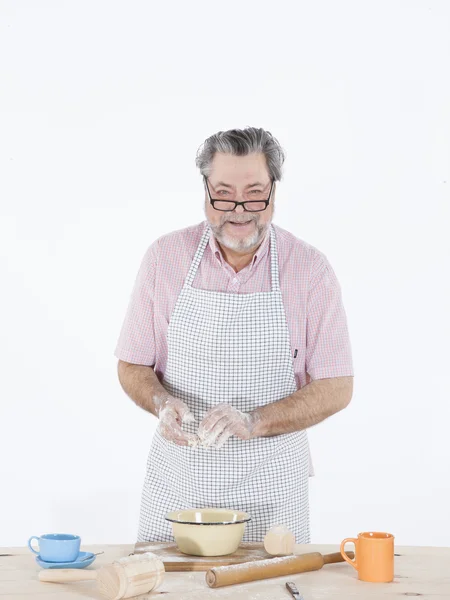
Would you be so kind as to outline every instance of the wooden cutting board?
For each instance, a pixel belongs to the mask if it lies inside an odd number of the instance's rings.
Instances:
[[[263,560],[274,558],[266,552],[262,543],[257,543],[245,542],[241,544],[236,552],[229,555],[214,557],[206,557],[186,555],[179,551],[175,543],[161,542],[139,542],[135,544],[134,554],[146,552],[151,552],[159,556],[163,562],[167,572],[174,571],[206,571],[213,567],[224,566],[246,562]]]

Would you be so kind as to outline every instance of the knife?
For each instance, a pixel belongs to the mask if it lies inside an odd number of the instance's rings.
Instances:
[[[287,582],[286,585],[287,588],[295,600],[304,600],[303,596],[300,594],[294,582]]]

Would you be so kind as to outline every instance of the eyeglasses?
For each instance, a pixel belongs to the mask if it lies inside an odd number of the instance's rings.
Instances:
[[[264,193],[257,190],[253,190],[249,192],[254,199],[241,202],[225,199],[213,199],[210,193],[207,178],[204,176],[204,181],[209,197],[210,203],[216,211],[231,212],[235,210],[237,206],[243,206],[244,211],[253,212],[260,212],[266,210],[269,204],[271,197],[273,188],[274,180],[272,179],[269,198],[262,198],[263,194]]]

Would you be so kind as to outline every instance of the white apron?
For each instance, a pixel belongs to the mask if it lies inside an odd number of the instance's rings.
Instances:
[[[186,402],[198,422],[182,426],[188,432],[195,433],[207,410],[221,403],[230,404],[243,413],[287,397],[297,390],[294,374],[289,334],[279,282],[277,245],[274,229],[270,228],[271,275],[272,291],[246,294],[214,292],[193,288],[192,284],[210,236],[210,229],[207,225],[173,312],[168,328],[168,361],[163,384],[168,393]],[[275,524],[284,524],[294,533],[297,543],[309,543],[309,450],[306,431],[302,431],[270,437],[261,437],[245,441],[232,435],[221,449],[181,447],[164,439],[157,428],[153,439],[147,463],[147,471],[142,494],[138,541],[173,541],[171,523],[163,518],[171,510],[208,507],[231,508],[248,512],[252,519],[246,526],[243,542],[261,542],[268,529]]]

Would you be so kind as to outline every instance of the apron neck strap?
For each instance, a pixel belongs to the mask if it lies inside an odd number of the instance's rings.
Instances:
[[[192,262],[184,285],[188,287],[192,286],[194,280],[205,250],[210,238],[212,234],[211,230],[208,224],[207,224]],[[275,231],[272,225],[270,227],[270,242],[271,264],[271,272],[272,292],[280,290],[279,278],[278,255]]]
[[[203,234],[192,262],[187,276],[185,280],[184,287],[191,287],[193,282],[206,247],[208,243],[211,231],[208,223]]]
[[[270,229],[270,241],[271,263],[271,272],[272,292],[280,291],[279,272],[278,257],[277,242],[275,232],[273,227],[271,224]]]

